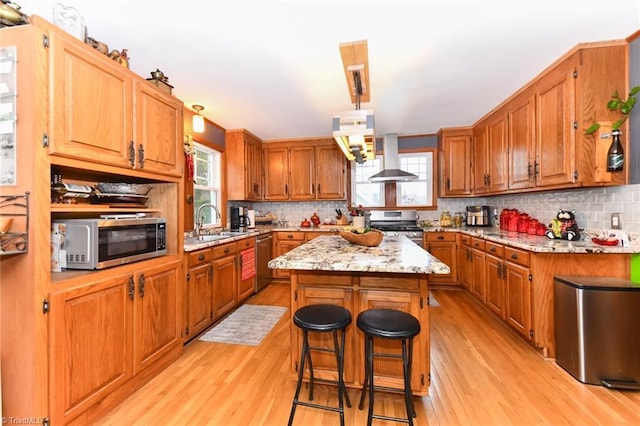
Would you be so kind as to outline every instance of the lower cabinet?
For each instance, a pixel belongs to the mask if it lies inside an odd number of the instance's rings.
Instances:
[[[356,326],[357,315],[367,309],[386,308],[407,312],[418,318],[421,324],[421,332],[414,340],[411,386],[415,395],[426,395],[428,390],[430,362],[429,353],[429,311],[427,303],[428,294],[426,277],[414,274],[357,273],[314,271],[293,271],[291,277],[291,288],[292,292],[291,311],[294,312],[301,307],[312,304],[325,303],[343,306],[352,313],[352,323],[347,327],[345,357],[345,383],[351,387],[360,388],[364,381],[364,335]],[[393,358],[376,358],[375,363],[375,384],[400,389],[404,386],[402,360]],[[337,368],[335,358],[332,354],[313,352],[314,373],[318,378],[337,379]],[[291,358],[292,370],[297,374],[300,360],[301,340],[301,330],[291,322]],[[400,341],[374,339],[374,351],[397,354],[402,354]],[[333,343],[329,333],[310,333],[310,345],[332,349]]]
[[[504,272],[504,264],[503,260],[504,252],[504,247],[500,244],[488,241],[485,246],[486,250],[485,259],[485,281],[486,295],[485,300],[486,306],[494,312],[499,318],[505,319],[505,295]]]
[[[274,232],[274,241],[273,239],[275,257],[280,256],[301,245],[306,241],[304,232],[292,231],[294,232]],[[290,276],[290,270],[274,269],[273,274],[274,278],[279,279],[288,279]]]
[[[157,360],[180,347],[178,284],[181,261],[174,261],[167,263],[154,265],[138,271],[131,268],[111,276],[100,274],[102,278],[90,283],[67,286],[61,283],[62,289],[50,294],[50,383],[55,384],[55,391],[50,391],[50,411],[52,424],[64,424],[84,413],[92,406],[153,364]]]
[[[425,232],[423,238],[423,245],[425,249],[438,259],[451,268],[449,274],[434,274],[429,277],[429,284],[446,285],[458,285],[458,265],[457,232]]]
[[[528,340],[533,339],[532,316],[532,276],[529,268],[530,262],[528,252],[510,247],[505,247],[505,260],[503,268],[503,277],[505,285],[505,318],[508,324]]]
[[[243,239],[195,251],[185,253],[185,261],[188,268],[185,281],[185,296],[186,300],[184,304],[186,311],[184,317],[185,324],[184,333],[187,339],[191,338],[201,332],[254,294],[255,290],[255,275],[243,279],[243,268],[245,262],[254,262],[252,269],[255,271],[255,237],[249,237]],[[253,250],[253,256],[242,257],[247,250]]]
[[[470,289],[472,294],[477,297],[480,301],[484,302],[486,294],[485,283],[485,266],[484,240],[477,238],[472,238],[471,243],[470,257],[471,261],[471,266]]]

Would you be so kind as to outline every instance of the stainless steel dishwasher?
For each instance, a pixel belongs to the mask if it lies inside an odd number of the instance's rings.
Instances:
[[[272,258],[272,234],[265,234],[257,237],[257,258],[256,265],[257,269],[256,292],[263,288],[271,281],[272,277],[271,271],[268,267],[268,263]]]

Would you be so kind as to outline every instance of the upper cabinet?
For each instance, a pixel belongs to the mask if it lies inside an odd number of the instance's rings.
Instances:
[[[467,165],[463,150],[452,156],[451,141],[441,140],[443,159],[440,170],[446,181],[440,185],[440,196],[481,195],[514,192],[595,186],[620,185],[627,183],[628,170],[611,173],[606,171],[606,152],[611,139],[600,139],[597,134],[585,136],[585,130],[595,122],[610,123],[617,119],[617,113],[607,110],[606,104],[615,91],[622,94],[628,93],[627,71],[628,65],[627,44],[623,41],[580,44],[545,70],[528,84],[473,126],[471,157],[471,179],[466,181],[466,166],[460,166],[459,174],[453,174],[453,166],[463,159]],[[628,150],[628,122],[622,127],[624,149]],[[470,184],[473,189],[471,194],[464,192],[465,184]],[[443,136],[455,129],[442,129]],[[462,186],[451,187],[455,177],[456,186],[461,182]]]
[[[323,138],[315,140],[291,142],[269,142],[263,146],[264,170],[264,199],[273,201],[278,200],[341,200],[346,199],[346,159],[340,150],[332,139]]]
[[[76,43],[64,36],[51,31],[49,38],[51,81],[50,93],[51,119],[54,124],[51,128],[49,138],[49,152],[57,156],[90,161],[129,169],[180,176],[182,172],[182,149],[176,141],[182,141],[182,101],[160,92],[140,78],[136,78],[125,68],[105,56],[97,55],[87,55],[88,46]]]
[[[228,200],[242,200],[253,201],[262,200],[263,196],[262,146],[262,141],[256,136],[246,130],[227,130],[225,138],[225,143],[226,147],[225,152],[228,176],[233,177],[227,181]]]
[[[439,165],[441,178],[439,182],[439,188],[440,196],[451,196],[470,195],[472,191],[471,158],[472,134],[472,128],[461,128],[457,129],[443,129],[438,133]]]

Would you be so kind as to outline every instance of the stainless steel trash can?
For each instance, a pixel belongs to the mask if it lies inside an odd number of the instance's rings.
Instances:
[[[640,323],[640,284],[617,278],[576,276],[556,276],[554,282],[554,296],[556,363],[581,382],[590,384],[603,385],[608,387],[640,390],[640,334],[638,330]]]

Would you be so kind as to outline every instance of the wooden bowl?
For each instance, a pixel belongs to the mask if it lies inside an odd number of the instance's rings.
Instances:
[[[377,230],[372,230],[368,232],[363,234],[358,234],[348,231],[341,231],[339,235],[346,240],[353,244],[355,244],[370,247],[374,247],[379,245],[382,241],[383,237],[383,233]]]
[[[0,217],[0,233],[4,233],[9,231],[11,227],[13,222],[13,218],[11,217]]]

